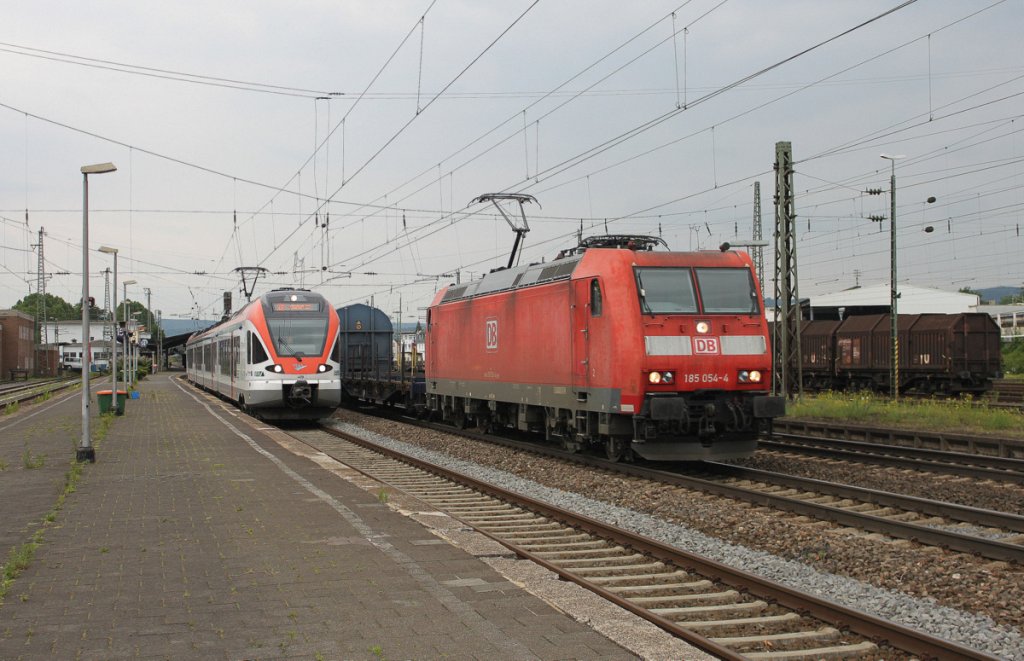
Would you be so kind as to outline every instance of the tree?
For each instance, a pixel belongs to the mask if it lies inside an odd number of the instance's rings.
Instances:
[[[115,316],[116,321],[121,322],[125,317],[125,305],[127,304],[129,318],[135,318],[139,326],[147,326],[146,332],[151,333],[151,342],[156,343],[163,334],[157,323],[157,315],[152,313],[146,306],[139,301],[130,300],[119,303]],[[147,325],[152,318],[152,329]]]
[[[74,307],[62,298],[48,293],[43,295],[44,307],[37,307],[40,297],[39,293],[32,293],[15,303],[13,309],[20,311],[35,317],[38,311],[45,309],[46,320],[66,320],[76,318]],[[42,318],[36,321],[43,321]]]
[[[1001,298],[999,302],[1000,305],[1014,305],[1024,303],[1024,289],[1021,289],[1015,294],[1008,295]]]

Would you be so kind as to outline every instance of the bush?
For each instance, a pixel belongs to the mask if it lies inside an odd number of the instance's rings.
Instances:
[[[1003,368],[1004,373],[1009,375],[1014,374],[1019,375],[1024,373],[1024,338],[1017,338],[1009,342],[1003,344],[1002,352]]]

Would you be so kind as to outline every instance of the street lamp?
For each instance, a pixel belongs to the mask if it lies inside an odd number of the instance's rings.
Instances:
[[[897,260],[896,219],[896,190],[895,161],[906,156],[881,154],[881,158],[889,160],[891,164],[890,196],[891,200],[890,219],[891,266],[890,281],[890,358],[891,362],[890,371],[890,385],[891,395],[894,400],[898,399],[899,380],[898,353],[898,319]]]
[[[119,413],[121,409],[118,405],[118,401],[117,348],[117,334],[116,311],[118,303],[116,293],[117,271],[117,263],[118,249],[105,246],[99,248],[100,252],[113,255],[113,277],[114,281],[113,302],[113,311],[111,320],[112,330],[112,354],[111,363],[112,385],[112,400],[114,407],[115,414]]]
[[[137,280],[125,280],[123,283],[123,316],[125,325],[124,328],[124,340],[125,338],[124,351],[125,356],[124,365],[124,380],[126,391],[131,383],[129,378],[128,363],[129,350],[128,331],[128,301],[126,291],[128,285],[137,284]]]
[[[76,453],[76,461],[95,463],[95,450],[91,443],[89,412],[90,402],[90,386],[91,348],[89,322],[90,303],[89,287],[88,196],[88,175],[113,172],[117,169],[111,162],[83,166],[79,169],[83,175],[83,231],[82,254],[83,271],[82,296],[82,335],[83,343],[82,384],[82,432],[79,446]]]

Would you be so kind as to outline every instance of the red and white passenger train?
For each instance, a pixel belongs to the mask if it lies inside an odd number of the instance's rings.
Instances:
[[[425,407],[460,425],[540,431],[573,451],[595,446],[616,459],[634,454],[653,460],[690,460],[735,458],[752,454],[759,434],[770,430],[771,418],[784,414],[784,398],[770,396],[771,354],[761,295],[748,254],[734,251],[674,252],[652,250],[661,239],[631,236],[594,237],[551,262],[497,270],[474,282],[449,286],[437,294],[428,311],[426,335]]]
[[[273,290],[248,304],[226,320],[189,338],[186,347],[186,367],[189,380],[236,403],[243,409],[261,418],[280,420],[317,419],[329,416],[340,403],[341,387],[337,349],[339,324],[337,313],[320,294],[300,289]]]

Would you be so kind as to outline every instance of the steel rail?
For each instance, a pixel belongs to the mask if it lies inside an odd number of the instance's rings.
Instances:
[[[650,466],[613,462],[599,457],[569,452],[556,447],[465,430],[459,430],[448,426],[402,418],[401,422],[425,427],[444,433],[458,434],[474,440],[496,443],[512,448],[640,478],[647,479],[782,510],[841,525],[997,560],[1024,562],[1024,546],[902,521],[731,485]],[[788,487],[816,491],[816,482],[833,490],[826,495],[836,495],[846,488],[850,498],[873,498],[869,502],[943,516],[938,510],[948,506],[949,517],[973,524],[1019,531],[1021,517],[1015,515],[839,484],[765,471],[750,479],[770,480]],[[392,412],[384,417],[395,417]]]
[[[775,419],[773,423],[774,434],[792,434],[894,446],[899,447],[931,449],[973,455],[1014,458],[1024,458],[1024,439],[939,432],[925,432],[907,429],[873,427],[864,425],[834,423],[796,419]]]
[[[990,655],[788,587],[784,585],[591,518],[493,485],[475,478],[402,453],[323,425],[322,431],[481,492],[644,554],[668,564],[679,566],[761,598],[767,599],[800,613],[808,613],[814,618],[854,632],[876,642],[883,642],[907,652],[928,657],[948,659],[996,659]],[[709,639],[642,608],[630,604],[619,597],[514,545],[483,532],[520,556],[527,558],[625,608],[703,649],[728,659],[741,659],[746,657]]]
[[[987,479],[1024,485],[1024,460],[1012,458],[934,450],[893,445],[783,433],[777,433],[774,440],[759,440],[759,447],[772,450],[797,452],[801,454],[876,463],[880,465],[944,473],[980,479]]]
[[[846,526],[992,559],[1024,563],[1024,546],[878,516],[741,487],[651,466],[609,461],[596,456],[568,452],[556,447],[463,430],[433,423],[425,423],[402,417],[401,422],[425,427],[439,432],[462,435],[473,440],[489,442],[570,462],[752,503]],[[815,480],[777,473],[761,472],[759,479],[787,482],[787,486],[815,492],[816,484],[827,485],[836,493],[848,488],[852,498],[863,498],[870,494],[880,504],[885,503],[911,511],[934,511],[947,505],[952,518],[980,525],[990,525],[1015,531],[1019,529],[1021,517],[969,507]],[[896,505],[897,499],[902,499],[902,504]]]
[[[633,476],[657,481],[786,511],[820,520],[826,520],[845,526],[885,534],[889,536],[998,560],[1024,562],[1024,546],[994,540],[887,518],[727,484],[711,480],[648,467],[613,464],[602,459],[580,457],[583,463]],[[826,493],[812,484],[818,482],[838,494],[847,486],[762,471],[757,479],[788,482],[788,486]],[[930,501],[860,488],[861,493],[881,500],[889,500],[892,504],[901,499],[904,505],[894,505],[913,511],[916,506]],[[933,502],[928,508],[934,510],[945,505],[963,515],[972,509],[947,503]],[[1016,531],[1022,518],[1014,515],[1003,515]],[[999,517],[1000,513],[983,510],[976,510],[989,521]],[[851,495],[859,487],[849,487]]]
[[[0,407],[16,403],[20,404],[50,393],[57,392],[61,390],[80,383],[79,379],[63,380],[54,379],[49,381],[35,382],[27,385],[21,384],[17,387],[0,390]]]

